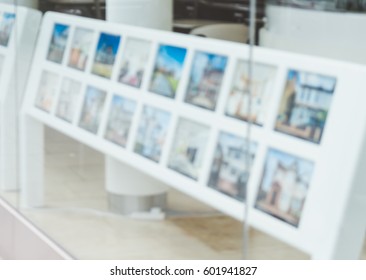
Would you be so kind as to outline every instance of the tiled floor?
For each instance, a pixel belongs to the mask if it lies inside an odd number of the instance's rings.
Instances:
[[[45,208],[24,211],[27,217],[43,230],[77,259],[242,259],[242,224],[174,190],[169,190],[169,214],[167,220],[157,221],[137,220],[128,218],[108,212],[107,198],[104,189],[104,159],[102,155],[82,145],[51,130],[46,130],[46,171]],[[250,246],[248,255],[250,259],[309,259],[307,255],[258,231],[252,229],[250,233]],[[15,204],[16,194],[9,193],[5,196]],[[363,256],[366,260],[366,243]]]

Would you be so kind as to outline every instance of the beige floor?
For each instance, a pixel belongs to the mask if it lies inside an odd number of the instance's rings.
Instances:
[[[242,224],[174,190],[169,191],[168,219],[161,221],[136,220],[120,216],[109,212],[104,187],[104,173],[103,169],[104,159],[102,155],[82,145],[51,130],[46,130],[46,184],[45,197],[46,204],[44,208],[24,211],[27,217],[56,241],[77,259],[242,259]],[[307,255],[252,228],[250,234],[249,259],[309,259]],[[17,199],[15,193],[4,194],[11,203],[16,203]],[[366,259],[366,243],[362,258]]]

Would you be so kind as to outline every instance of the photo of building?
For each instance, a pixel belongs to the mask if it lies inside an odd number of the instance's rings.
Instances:
[[[79,125],[82,128],[94,134],[98,133],[101,117],[104,106],[107,93],[106,91],[90,86],[88,86],[86,90],[84,101],[80,118]]]
[[[110,108],[108,122],[105,134],[105,138],[110,141],[123,147],[126,147],[130,130],[131,125],[133,116],[136,108],[136,102],[120,96],[114,94],[112,101],[111,107]]]
[[[104,33],[102,32],[100,35],[92,68],[92,73],[99,76],[106,78],[111,78],[112,73],[114,64],[121,40],[120,36]]]
[[[226,115],[244,121],[249,121],[257,125],[262,126],[265,121],[269,107],[272,93],[276,76],[276,68],[268,65],[256,63],[253,66],[252,80],[250,82],[249,73],[249,66],[248,61],[240,60],[237,63],[231,87],[226,106]],[[251,99],[250,116],[249,115],[249,99]]]
[[[174,98],[180,81],[187,51],[185,48],[178,47],[165,45],[160,45],[157,56],[152,76],[150,87],[150,91],[167,97]]]
[[[11,13],[3,12],[5,13],[0,13],[0,45],[6,47],[8,46],[9,41],[13,28],[16,16],[15,14]]]
[[[138,88],[140,88],[143,79],[145,74],[147,65],[146,62],[148,61],[151,49],[151,42],[143,40],[132,38],[127,38],[126,41],[122,56],[122,60],[118,78],[119,82]]]
[[[39,84],[38,89],[37,98],[36,96],[35,106],[49,113],[52,109],[58,92],[58,84],[60,77],[56,74],[52,72],[47,71],[43,71]]]
[[[144,106],[142,114],[139,123],[134,151],[139,154],[156,162],[160,161],[161,154],[165,144],[166,138],[170,124],[171,118],[171,113],[152,107],[148,106]]]
[[[201,168],[206,155],[206,145],[209,135],[210,130],[209,127],[187,119],[181,118],[178,123],[175,133],[173,144],[170,153],[168,167],[174,170],[195,180],[199,177]]]
[[[208,185],[214,189],[240,201],[244,201],[246,197],[246,188],[250,173],[250,168],[248,167],[248,163],[253,162],[257,146],[255,143],[250,143],[243,138],[226,132],[220,132],[211,168],[210,177],[209,175]]]
[[[320,143],[326,123],[327,117],[331,104],[336,85],[336,78],[330,77],[317,74],[302,72],[295,70],[290,70],[288,73],[286,86],[284,92],[280,106],[276,124],[276,130],[290,135],[316,143]]]
[[[70,27],[68,25],[60,24],[55,24],[54,27],[49,47],[48,52],[47,59],[50,61],[61,64],[62,62],[69,34]]]
[[[59,96],[56,114],[59,118],[71,123],[73,120],[74,116],[78,103],[81,92],[81,83],[65,76],[62,81],[61,88]]]
[[[258,193],[256,203],[256,208],[269,214],[293,226],[298,227],[300,222],[301,217],[314,170],[314,163],[309,161],[271,148],[268,152],[263,172],[262,179]]]
[[[195,54],[191,71],[189,85],[186,93],[185,100],[188,103],[211,110],[215,110],[217,100],[220,93],[222,81],[224,76],[227,63],[227,57],[198,51]]]
[[[77,28],[74,33],[73,39],[71,47],[69,61],[68,66],[79,70],[84,71],[90,54],[91,46],[93,42],[94,31],[92,30],[81,28]]]

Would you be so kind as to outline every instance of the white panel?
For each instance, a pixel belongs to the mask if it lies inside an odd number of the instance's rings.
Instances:
[[[218,135],[223,131],[245,138],[247,123],[224,115],[238,59],[248,59],[249,49],[247,45],[232,43],[122,25],[52,13],[47,13],[44,19],[23,108],[25,113],[38,121],[55,129],[187,194],[239,220],[243,220],[243,203],[222,192],[230,193],[224,183],[221,192],[207,186],[213,164]],[[349,238],[343,237],[354,230],[358,232],[365,228],[364,219],[355,218],[362,226],[351,224],[344,234],[340,234],[343,224],[354,211],[349,206],[353,204],[355,190],[363,198],[366,191],[363,185],[366,175],[360,171],[366,124],[365,95],[365,85],[366,67],[308,56],[299,55],[255,47],[254,52],[255,63],[266,64],[274,67],[273,81],[270,87],[265,87],[269,92],[265,113],[261,120],[264,125],[252,127],[252,140],[257,143],[257,150],[248,184],[249,192],[248,202],[250,206],[249,221],[251,225],[272,235],[318,258],[358,258],[357,239],[351,253],[337,250],[337,246]],[[55,116],[57,101],[41,104],[49,113],[34,106],[41,77],[44,70],[79,80],[83,85],[82,98],[78,99],[76,112],[72,122],[67,122]],[[208,59],[197,52],[206,52],[229,57],[214,111],[201,108],[213,106],[212,99],[191,99],[201,103],[199,107],[184,102],[189,85],[192,67],[202,67],[193,59]],[[140,116],[145,105],[155,107],[169,112],[172,118],[161,153],[160,161],[156,162],[135,152]],[[157,52],[161,43],[187,49],[187,54],[176,90],[175,99],[151,92],[151,80],[164,73],[172,73],[166,70],[175,65],[172,61],[153,75]],[[119,83],[118,78],[127,70],[120,67],[126,39],[130,37],[152,41],[151,56],[146,61],[147,66],[140,89]],[[295,99],[288,105],[293,92],[297,94],[304,93],[310,86],[311,91],[325,92],[330,90],[332,97],[330,108],[326,111],[316,111],[303,129],[286,124],[283,118],[288,118],[290,123],[300,123],[305,120],[299,113],[302,106],[295,107]],[[80,27],[96,30],[85,71],[76,70],[67,66],[72,35],[75,29]],[[108,121],[114,94],[119,96],[116,100],[126,99],[133,100],[137,105],[134,116],[126,117],[127,108],[121,120],[129,119],[131,124],[129,136],[108,134],[118,145],[105,139],[106,130],[114,127]],[[113,68],[92,66],[100,32],[122,36],[122,44],[116,52],[116,61]],[[70,29],[69,38],[65,42],[65,57],[52,57],[57,63],[47,60],[48,48],[55,23],[68,25]],[[88,86],[93,86],[99,90],[89,90],[88,96],[100,100],[94,112],[100,112],[99,118],[91,118],[100,122],[99,129],[95,122],[89,122],[91,114],[83,113],[84,99]],[[274,192],[277,184],[284,190],[279,206],[271,208],[273,202],[257,199],[259,188],[263,186],[263,197],[271,198],[266,186],[268,177]],[[191,164],[186,161],[179,167],[181,172],[176,172],[177,158],[171,159],[171,148],[177,146],[184,151]],[[212,72],[214,79],[205,78],[206,83],[199,83],[203,87],[212,86],[221,75],[219,70]],[[160,79],[158,88],[166,95],[174,95],[164,81]],[[181,137],[192,139],[188,149],[180,144]],[[366,203],[357,202],[359,214],[365,212]],[[189,122],[197,129],[179,129]],[[205,141],[202,149],[196,149],[199,144],[198,138]],[[277,173],[273,173],[273,163],[277,161]],[[275,131],[275,127],[296,136]],[[222,66],[223,60],[217,58],[216,63]],[[214,92],[218,89],[213,85],[209,92]],[[262,181],[263,171],[269,172]],[[265,206],[267,212],[256,208]],[[283,96],[287,96],[286,102],[281,102]],[[325,119],[325,127],[319,122]],[[199,76],[199,70],[193,79]],[[84,128],[79,127],[80,120]],[[32,185],[23,186],[32,189]],[[102,74],[111,78],[100,77]],[[99,76],[91,73],[97,71]]]

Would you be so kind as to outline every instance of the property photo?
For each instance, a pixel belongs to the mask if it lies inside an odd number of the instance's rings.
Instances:
[[[68,66],[79,70],[84,71],[89,57],[94,35],[94,31],[89,29],[80,28],[76,28],[74,34],[72,42]]]
[[[226,56],[223,56],[199,51],[195,53],[193,61],[188,88],[186,93],[185,100],[188,103],[211,110],[215,110],[218,97],[220,93],[222,83],[228,59]]]
[[[149,57],[151,49],[151,42],[146,40],[131,38],[127,38],[126,41],[122,56],[122,60],[118,78],[119,82],[133,87],[140,88],[146,71],[147,64]]]
[[[94,134],[97,134],[99,127],[104,106],[107,93],[106,91],[90,86],[88,86],[86,92],[83,105],[80,119],[79,124],[80,127]]]
[[[178,122],[169,158],[168,167],[174,170],[195,180],[197,180],[200,175],[201,168],[206,155],[207,142],[209,138],[210,128],[207,126],[187,119],[181,118]]]
[[[105,136],[106,139],[114,143],[123,147],[126,147],[132,121],[137,105],[135,101],[116,95],[113,96],[111,107],[110,106],[109,115]]]
[[[10,39],[14,24],[16,16],[16,15],[12,13],[2,12],[4,13],[0,13],[0,46],[8,47],[9,39]]]
[[[80,97],[81,91],[81,83],[68,77],[64,77],[62,81],[58,102],[56,113],[56,116],[66,121],[71,123],[73,120],[77,105]]]
[[[293,226],[298,227],[300,222],[301,217],[308,191],[314,171],[314,163],[310,161],[273,149],[269,149],[266,159],[255,207],[260,210],[265,212]]]
[[[49,113],[53,107],[53,105],[55,101],[58,90],[58,83],[60,78],[59,75],[55,74],[55,73],[44,70],[42,73],[39,84],[38,91],[36,97],[35,106],[42,110],[47,112]]]
[[[156,162],[160,161],[161,154],[165,144],[166,138],[170,124],[171,114],[165,111],[152,107],[148,106],[144,106],[142,114],[139,123],[134,151],[139,154],[143,156]]]
[[[329,110],[331,106],[332,100],[336,85],[336,78],[312,73],[303,72],[295,70],[290,70],[287,76],[287,80],[283,96],[281,102],[277,118],[275,129],[280,132],[294,136],[298,138],[304,139],[314,143],[320,143],[324,131]]]
[[[208,181],[208,186],[222,193],[240,201],[244,201],[246,197],[246,188],[249,178],[251,166],[250,166],[254,159],[257,146],[258,145],[252,142],[250,143],[245,139],[230,133],[222,132],[219,135]]]
[[[110,79],[112,74],[114,64],[121,40],[120,36],[108,34],[102,32],[100,35],[92,68],[92,73],[99,76]]]
[[[255,63],[253,64],[252,79],[249,78],[249,63],[243,60],[239,60],[236,66],[233,79],[226,106],[226,115],[237,119],[253,123],[260,126],[264,124],[270,105],[271,97],[276,77],[276,68],[272,66],[263,64]],[[251,101],[250,106],[250,114],[249,111],[249,101]]]
[[[180,81],[187,52],[187,49],[173,46],[164,45],[160,45],[154,67],[152,78],[150,85],[150,91],[171,98],[175,98],[176,93]]]
[[[60,24],[55,24],[54,27],[51,38],[51,40],[48,51],[47,59],[50,61],[61,64],[63,60],[63,58],[65,51],[67,42],[69,35],[70,28],[68,25]]]

